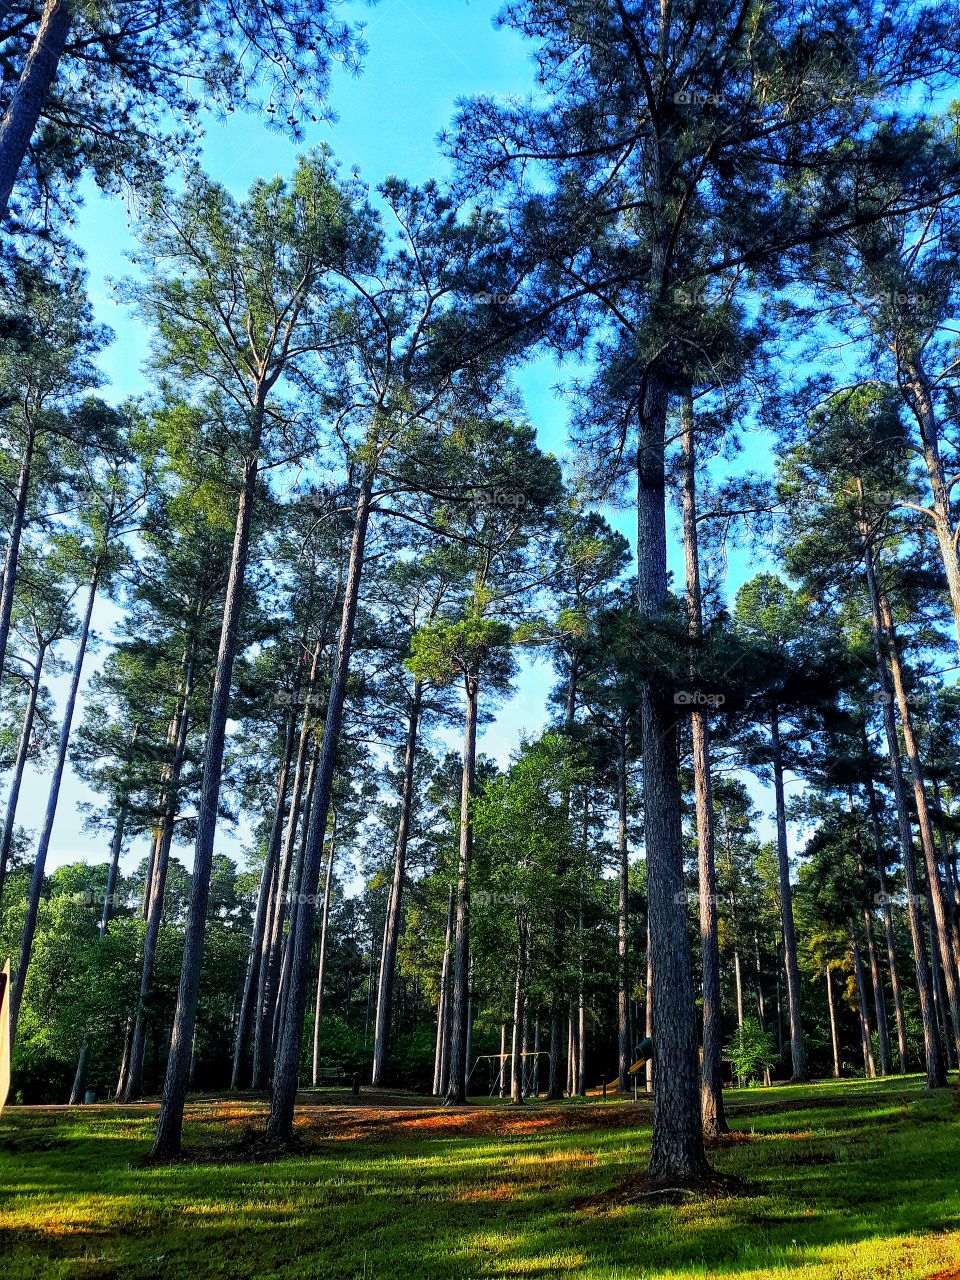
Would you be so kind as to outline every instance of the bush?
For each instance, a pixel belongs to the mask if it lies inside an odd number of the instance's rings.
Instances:
[[[776,1059],[772,1033],[764,1030],[756,1018],[747,1016],[742,1027],[738,1029],[728,1043],[725,1055],[741,1088],[761,1078],[765,1070],[772,1066]]]

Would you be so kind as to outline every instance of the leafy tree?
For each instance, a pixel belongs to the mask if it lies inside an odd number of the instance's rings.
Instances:
[[[199,132],[203,108],[221,115],[241,106],[265,114],[268,122],[297,137],[306,119],[315,119],[326,95],[331,65],[338,60],[355,69],[364,47],[361,33],[335,16],[338,0],[312,4],[294,0],[271,6],[252,0],[239,9],[211,0],[198,5],[180,2],[158,9],[140,0],[126,0],[121,13],[70,0],[21,0],[6,7],[0,30],[3,55],[0,65],[0,218],[6,219],[11,194],[18,180],[26,179],[26,198],[14,215],[29,226],[29,211],[59,196],[62,183],[72,186],[86,167],[103,186],[135,173],[155,174],[157,163],[172,163]]]

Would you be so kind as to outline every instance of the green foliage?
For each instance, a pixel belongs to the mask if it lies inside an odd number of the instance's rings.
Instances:
[[[755,1017],[747,1016],[728,1042],[724,1053],[741,1088],[762,1079],[764,1071],[774,1065],[776,1058],[772,1032],[765,1031]]]

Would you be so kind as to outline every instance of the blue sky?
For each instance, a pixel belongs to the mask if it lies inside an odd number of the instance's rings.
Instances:
[[[335,72],[331,96],[337,122],[310,126],[304,147],[327,142],[346,170],[355,166],[372,187],[393,172],[415,182],[447,174],[448,165],[436,147],[436,135],[451,119],[457,98],[478,95],[524,94],[534,87],[528,45],[510,31],[492,27],[501,0],[383,0],[372,10],[359,3],[351,9],[366,22],[369,52],[359,78]],[[142,391],[147,334],[134,315],[117,303],[110,282],[130,272],[128,256],[134,245],[123,200],[103,197],[88,183],[74,236],[86,255],[90,291],[98,319],[112,326],[117,338],[101,359],[111,400]],[[202,161],[209,174],[240,197],[257,177],[291,173],[300,149],[254,118],[237,113],[224,122],[208,120]],[[483,731],[480,748],[505,764],[523,733],[535,733],[544,725],[546,697],[553,679],[549,663],[525,662],[514,696],[501,706],[495,722]],[[545,449],[564,452],[567,421],[566,406],[551,390],[563,372],[547,356],[531,363],[520,379],[528,414]],[[64,783],[49,862],[51,867],[80,858],[99,860],[106,857],[106,838],[83,832],[75,809],[79,800],[97,800],[70,771]],[[26,780],[18,819],[22,825],[37,828],[46,796],[46,778],[32,773]],[[755,469],[770,465],[767,441],[752,435],[739,465]],[[730,589],[757,570],[736,550],[730,560]],[[118,615],[109,603],[96,611],[95,628],[106,639]],[[626,511],[606,514],[632,542],[633,516]],[[237,857],[243,843],[224,831],[217,849]],[[124,865],[129,866],[146,851],[142,842],[128,853]],[[673,536],[671,566],[680,571],[679,539]],[[88,661],[88,675],[107,650],[105,643]],[[180,849],[177,855],[189,863],[192,850]],[[443,736],[454,746],[458,737],[453,729]]]

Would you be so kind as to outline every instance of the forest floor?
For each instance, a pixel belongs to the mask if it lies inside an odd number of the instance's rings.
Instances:
[[[705,1191],[654,1193],[642,1177],[649,1150],[649,1105],[611,1099],[516,1108],[488,1104],[453,1110],[401,1105],[400,1095],[366,1096],[358,1107],[333,1094],[299,1109],[296,1152],[278,1158],[263,1148],[264,1102],[253,1099],[198,1099],[188,1107],[184,1160],[155,1166],[147,1161],[154,1117],[153,1107],[8,1108],[0,1119],[0,1275],[5,1280],[228,1277],[258,1280],[467,1280],[472,1277],[536,1277],[540,1280],[703,1280],[724,1276],[850,1280],[868,1277],[926,1277],[960,1280],[960,1092],[954,1087],[929,1096],[917,1077],[728,1092],[732,1135],[711,1145],[710,1158],[721,1177]]]

